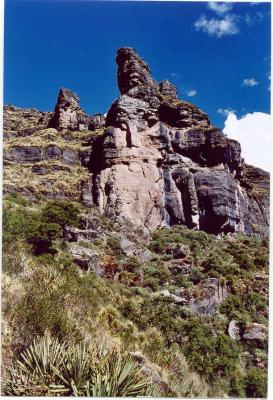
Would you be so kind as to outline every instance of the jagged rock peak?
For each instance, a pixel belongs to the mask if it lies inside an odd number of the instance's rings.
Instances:
[[[72,92],[71,90],[65,88],[61,88],[59,93],[57,102],[56,106],[70,107],[76,109],[80,108],[79,105],[79,98],[77,94]]]
[[[74,93],[70,90],[65,88],[61,88],[58,97],[53,116],[49,123],[49,127],[52,127],[62,131],[63,130],[87,130],[89,122],[89,116],[80,108],[79,103],[79,97]]]
[[[167,80],[163,80],[163,81],[159,83],[159,87],[160,91],[163,96],[172,97],[170,98],[178,99],[177,90],[176,86]]]
[[[268,193],[267,176],[260,178],[261,174],[256,173],[258,182],[253,189],[249,184],[246,173],[247,167],[241,157],[241,148],[238,142],[227,139],[219,129],[211,125],[208,115],[192,104],[178,99],[176,87],[166,80],[158,84],[152,79],[149,67],[136,53],[133,48],[122,48],[117,53],[118,75],[118,82],[121,95],[112,105],[107,114],[104,135],[100,137],[92,151],[89,167],[92,173],[94,202],[100,210],[118,221],[127,221],[150,231],[163,226],[182,224],[216,234],[240,231],[249,234],[257,233],[267,234],[269,225],[268,210]]]
[[[126,47],[118,50],[117,54],[116,61],[118,65],[118,84],[121,94],[126,94],[131,89],[142,85],[145,86],[157,86],[156,82],[152,79],[151,75],[151,71],[149,67],[146,62],[137,55],[136,51],[132,48]]]

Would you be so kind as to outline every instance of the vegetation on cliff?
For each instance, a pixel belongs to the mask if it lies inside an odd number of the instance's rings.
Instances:
[[[85,395],[155,395],[192,397],[203,396],[265,397],[267,376],[268,262],[268,239],[238,235],[218,237],[179,226],[157,230],[148,241],[144,236],[141,245],[146,244],[146,257],[128,254],[128,246],[140,246],[141,238],[140,231],[125,227],[121,238],[117,224],[98,213],[95,207],[91,211],[65,201],[32,201],[19,195],[8,195],[4,198],[3,229],[3,367],[3,394],[24,395],[50,394]],[[98,256],[98,263],[102,272],[98,275],[91,267],[86,271],[82,270],[71,248],[71,233],[83,234],[80,221],[92,213],[88,228],[91,232],[93,223],[100,235],[92,240],[80,240],[77,245]],[[236,323],[236,336],[231,331],[231,321]],[[90,354],[97,354],[90,361]]]

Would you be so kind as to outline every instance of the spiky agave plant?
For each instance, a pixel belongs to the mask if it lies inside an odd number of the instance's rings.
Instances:
[[[131,397],[149,395],[157,396],[161,395],[151,383],[149,379],[143,375],[141,369],[131,356],[121,352],[117,349],[107,350],[101,346],[93,344],[89,349],[84,344],[70,345],[49,337],[45,337],[40,339],[36,339],[30,347],[22,353],[20,357],[8,371],[3,380],[2,391],[3,395],[61,396],[114,396]]]
[[[111,352],[108,356],[103,359],[98,369],[93,371],[93,375],[90,383],[88,386],[87,395],[97,397],[113,397],[120,396],[127,397],[144,396],[151,385],[150,379],[144,377],[138,364],[133,360],[131,355],[127,354],[123,354],[116,350]]]
[[[3,395],[50,395],[52,390],[56,389],[58,385],[54,371],[53,366],[58,366],[62,363],[66,353],[65,350],[65,343],[62,344],[56,339],[46,336],[46,337],[35,339],[28,349],[21,353],[19,358],[11,367],[7,368],[6,375],[3,379],[2,388]]]

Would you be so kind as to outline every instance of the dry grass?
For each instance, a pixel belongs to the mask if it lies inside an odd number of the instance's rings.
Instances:
[[[62,196],[75,200],[79,200],[82,180],[83,181],[90,179],[90,173],[86,168],[79,166],[65,166],[61,163],[46,161],[48,162],[35,163],[35,165],[39,165],[47,167],[48,173],[41,175],[36,175],[32,170],[32,164],[25,165],[18,164],[6,165],[4,169],[3,186],[4,194],[8,188],[13,188],[15,192],[30,192],[34,195],[38,195],[54,197]],[[64,170],[53,170],[52,167],[58,165],[66,169]]]

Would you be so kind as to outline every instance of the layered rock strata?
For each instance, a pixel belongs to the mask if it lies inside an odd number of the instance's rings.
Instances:
[[[140,58],[132,48],[122,48],[117,53],[118,75],[118,84],[121,95],[111,106],[107,115],[105,133],[91,154],[90,168],[93,173],[93,198],[101,211],[119,220],[128,220],[151,231],[159,227],[179,224],[217,234],[223,232],[267,233],[268,227],[268,201],[269,175],[265,172],[253,167],[258,179],[255,192],[249,183],[249,168],[241,157],[241,148],[238,142],[227,139],[219,129],[212,126],[208,116],[194,105],[178,99],[176,87],[168,81],[156,83],[147,64]]]
[[[24,110],[11,106],[4,107],[4,133],[5,143],[4,156],[5,168],[4,191],[10,192],[19,189],[24,192],[37,191],[46,196],[56,198],[64,196],[64,190],[55,189],[59,186],[58,175],[62,176],[66,183],[65,198],[70,196],[69,184],[73,186],[73,196],[88,207],[95,205],[104,213],[122,223],[126,222],[143,228],[146,233],[160,227],[181,224],[215,234],[241,231],[247,234],[268,234],[269,220],[269,174],[261,169],[246,165],[241,156],[241,148],[239,143],[224,136],[221,130],[212,125],[207,114],[194,105],[179,99],[176,86],[166,80],[158,83],[152,78],[150,68],[131,47],[118,50],[116,61],[118,66],[117,78],[120,95],[112,104],[106,116],[100,114],[88,115],[80,108],[78,96],[66,88],[60,90],[54,113],[46,113],[31,109]],[[32,183],[32,187],[25,191],[25,182]]]

